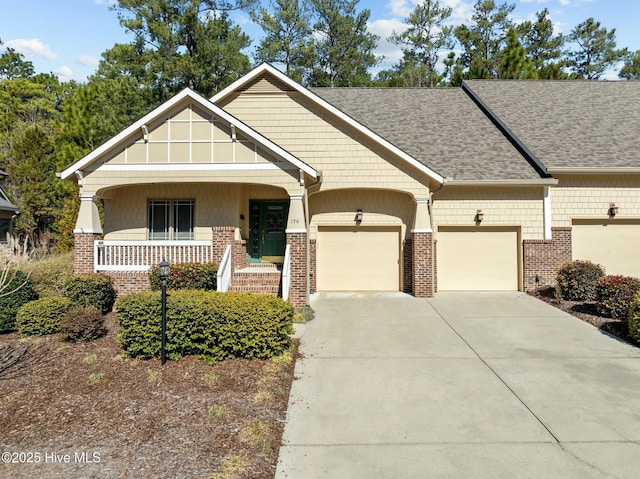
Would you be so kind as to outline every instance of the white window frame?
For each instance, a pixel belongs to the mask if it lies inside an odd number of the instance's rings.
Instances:
[[[148,215],[147,222],[147,239],[153,241],[190,241],[195,239],[194,226],[195,228],[195,200],[191,199],[150,199],[147,203],[147,211]],[[189,221],[190,225],[188,231],[177,231],[178,206],[190,205],[190,216]],[[153,230],[154,222],[154,206],[163,205],[166,209],[164,213],[164,232],[156,231]]]

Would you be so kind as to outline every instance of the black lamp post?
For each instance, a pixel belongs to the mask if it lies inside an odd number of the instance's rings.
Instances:
[[[170,271],[170,265],[164,258],[159,265],[159,275],[161,280],[162,288],[162,306],[161,329],[161,364],[164,366],[166,362],[166,280],[169,275]]]

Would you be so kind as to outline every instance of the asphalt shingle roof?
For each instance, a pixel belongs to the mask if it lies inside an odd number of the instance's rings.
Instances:
[[[640,82],[566,81],[523,81],[470,80],[465,83],[493,112],[532,152],[548,168],[601,168],[640,167]]]
[[[313,92],[380,136],[449,180],[538,180],[540,176],[523,156],[493,124],[462,89],[456,88],[445,89],[367,88],[314,88]]]

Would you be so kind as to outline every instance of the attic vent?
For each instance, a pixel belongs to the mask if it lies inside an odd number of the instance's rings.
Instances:
[[[256,94],[275,93],[280,93],[284,91],[293,91],[293,89],[282,82],[270,76],[264,75],[258,78],[253,82],[245,86],[241,91],[244,93]]]

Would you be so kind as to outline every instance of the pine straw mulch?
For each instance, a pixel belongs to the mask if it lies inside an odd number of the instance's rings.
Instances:
[[[142,361],[126,357],[115,339],[114,315],[108,315],[108,336],[89,343],[72,344],[63,342],[56,335],[35,339],[20,339],[16,333],[0,335],[0,477],[23,478],[182,478],[243,479],[273,478],[281,440],[297,347],[289,358],[272,360],[228,360],[212,366],[195,357],[168,362],[163,369],[159,360]]]
[[[555,287],[545,287],[529,293],[533,296],[594,326],[602,331],[637,346],[640,345],[628,336],[628,325],[627,321],[619,320],[605,317],[598,315],[595,303],[570,301],[561,299],[556,293]]]

